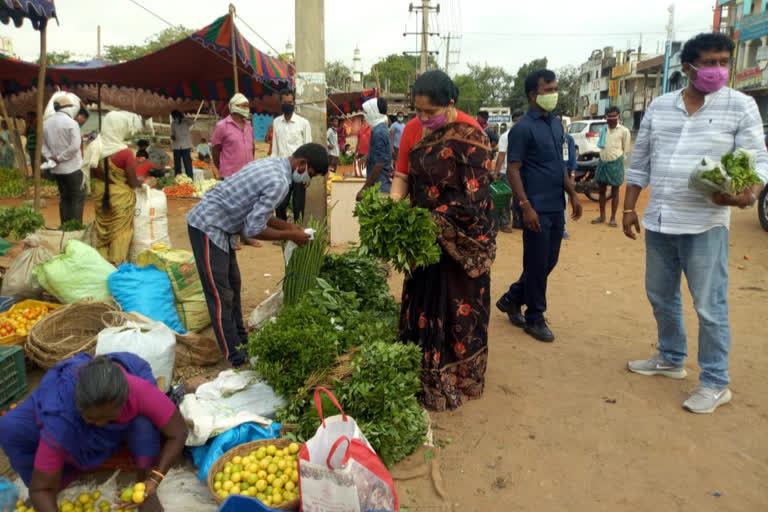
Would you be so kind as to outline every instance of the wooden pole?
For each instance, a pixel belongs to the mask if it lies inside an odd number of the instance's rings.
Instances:
[[[9,115],[3,96],[0,93],[0,107],[3,119],[5,120],[9,130],[13,129],[13,139],[12,143],[18,164],[24,189],[24,195],[26,198],[28,191],[28,187],[26,175],[26,160],[18,133],[18,129],[15,118]]]
[[[234,86],[234,92],[236,95],[239,91],[239,80],[238,75],[237,62],[235,20],[235,12],[236,12],[234,4],[230,4],[229,9],[231,24],[231,39],[232,61],[233,66]]]
[[[97,106],[98,112],[97,110],[98,120],[98,126],[99,132],[101,132],[102,124],[102,120],[101,111],[102,107],[101,100],[101,91],[102,85],[100,82],[97,86]]]
[[[101,60],[101,29],[100,25],[97,25],[97,59]]]
[[[41,178],[40,174],[41,156],[41,152],[43,140],[44,105],[43,107],[45,88],[45,78],[47,58],[47,44],[46,40],[47,20],[41,22],[40,33],[40,55],[39,70],[37,88],[38,93],[37,98],[37,116],[36,145],[33,165],[34,175],[34,208],[40,209],[40,184]]]

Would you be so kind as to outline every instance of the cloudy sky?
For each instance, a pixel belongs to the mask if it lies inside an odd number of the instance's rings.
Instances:
[[[637,46],[641,36],[644,53],[655,53],[658,45],[664,38],[670,0],[551,0],[544,2],[533,0],[442,0],[440,14],[432,16],[431,21],[435,31],[462,35],[460,40],[451,42],[451,50],[461,50],[451,56],[451,73],[464,72],[467,63],[488,63],[514,72],[522,63],[546,55],[552,68],[584,62],[593,49],[612,45],[618,49]],[[360,47],[365,72],[380,58],[389,54],[419,49],[416,36],[403,37],[403,32],[417,31],[417,15],[408,11],[409,0],[389,0],[374,2],[355,0],[325,0],[326,60],[341,60],[351,66],[354,47]],[[48,42],[51,51],[69,50],[84,60],[96,54],[96,25],[102,26],[102,45],[139,43],[168,25],[129,0],[57,0],[60,25],[51,24]],[[294,41],[294,0],[233,0],[240,16],[276,49],[283,51],[287,42]],[[228,10],[229,0],[135,0],[169,22],[200,29]],[[675,16],[678,39],[685,39],[696,33],[711,29],[714,0],[677,0]],[[12,37],[17,56],[29,60],[38,58],[39,39],[27,21],[21,29],[0,24],[0,35]],[[266,44],[248,28],[238,22],[245,37],[264,52],[269,50]],[[445,61],[445,40],[432,36],[429,49],[438,49],[441,66]]]

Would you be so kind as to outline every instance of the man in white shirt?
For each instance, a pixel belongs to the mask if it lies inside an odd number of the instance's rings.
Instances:
[[[338,132],[339,118],[334,117],[329,120],[329,126],[327,130],[327,140],[326,142],[329,155],[329,168],[332,172],[336,172],[340,151],[338,140]]]
[[[627,191],[624,205],[623,226],[625,235],[634,240],[641,229],[635,207],[641,189],[651,186],[650,199],[642,219],[646,232],[646,290],[658,326],[658,354],[647,360],[629,361],[628,370],[643,375],[659,375],[682,380],[687,374],[683,364],[687,355],[686,335],[682,312],[681,275],[685,274],[699,320],[698,362],[701,369],[699,385],[682,406],[693,413],[710,413],[733,397],[728,387],[728,357],[731,339],[728,317],[727,297],[730,206],[745,208],[754,204],[760,186],[751,187],[734,196],[716,193],[708,197],[688,187],[688,177],[703,156],[719,161],[722,155],[742,148],[756,153],[756,172],[763,182],[768,181],[768,153],[764,144],[761,116],[754,99],[727,87],[734,43],[726,34],[699,34],[684,44],[681,54],[682,68],[690,80],[686,89],[666,94],[653,101],[641,124],[627,176]]]
[[[77,113],[73,104],[69,98],[61,97],[54,105],[55,113],[44,121],[42,154],[46,161],[46,167],[53,176],[57,184],[60,197],[59,208],[61,224],[74,218],[82,224],[85,193],[83,185],[81,142],[81,135],[80,126],[74,118]]]
[[[309,122],[304,118],[295,113],[295,93],[290,90],[284,90],[279,93],[282,115],[274,119],[273,128],[272,157],[281,158],[288,158],[302,145],[312,142],[311,129]],[[287,210],[290,203],[292,206],[294,221],[298,223],[303,216],[305,201],[305,190],[309,183],[309,177],[305,172],[291,184],[290,190],[283,201],[276,210],[276,216],[282,220],[287,220]]]
[[[606,111],[606,118],[607,124],[602,128],[598,145],[600,152],[599,162],[596,170],[595,181],[599,186],[599,202],[600,216],[592,221],[592,224],[601,224],[605,222],[606,216],[607,191],[608,185],[612,187],[611,215],[609,223],[610,227],[617,227],[616,214],[618,208],[620,188],[624,181],[624,160],[630,149],[631,141],[630,131],[625,127],[619,124],[619,107],[611,106]]]
[[[512,122],[507,130],[500,136],[498,144],[498,153],[495,166],[494,180],[502,179],[507,180],[506,169],[506,154],[508,146],[508,139],[510,131],[514,125],[523,115],[522,110],[516,110],[512,116]],[[509,233],[513,232],[513,227],[511,205],[511,200],[499,215],[499,222],[501,231]]]

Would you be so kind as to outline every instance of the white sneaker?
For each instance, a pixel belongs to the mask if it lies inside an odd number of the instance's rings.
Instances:
[[[703,414],[708,413],[713,413],[718,406],[729,402],[732,398],[732,393],[727,387],[719,388],[714,388],[699,386],[693,391],[689,397],[683,404],[684,408],[691,412]]]
[[[681,366],[674,365],[657,354],[652,359],[631,361],[628,362],[628,370],[641,375],[650,376],[660,375],[675,379],[684,379],[687,375],[686,370]]]

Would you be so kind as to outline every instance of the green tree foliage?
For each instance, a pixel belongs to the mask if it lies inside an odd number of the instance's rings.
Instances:
[[[61,52],[47,52],[46,57],[46,63],[48,66],[52,66],[66,63],[73,62],[74,58],[73,54],[68,51],[63,51]]]
[[[372,66],[371,73],[366,76],[366,80],[375,81],[377,72],[380,85],[384,86],[388,78],[389,80],[389,90],[393,93],[407,93],[419,70],[419,58],[414,56],[407,56],[392,54],[381,60]]]
[[[525,78],[532,72],[541,69],[547,68],[547,58],[543,57],[532,61],[521,66],[518,70],[514,80],[514,83],[508,95],[503,102],[504,106],[509,106],[512,110],[519,109],[523,109],[527,108],[528,100],[525,94]]]
[[[502,67],[472,64],[468,64],[469,73],[454,77],[454,83],[459,89],[459,97],[458,108],[470,113],[475,113],[482,107],[502,106],[504,101],[509,95],[513,85],[513,78]]]
[[[568,65],[560,68],[556,72],[558,81],[559,95],[558,110],[562,112],[566,115],[573,115],[577,112],[578,108],[580,81],[579,70],[574,66]]]
[[[459,98],[457,104],[457,108],[465,112],[472,114],[476,113],[480,109],[481,103],[480,92],[476,84],[470,75],[466,74],[454,76],[453,80],[455,85],[459,91]]]
[[[107,61],[120,62],[136,59],[170,45],[192,34],[195,31],[180,25],[167,28],[145,40],[145,43],[141,45],[106,45],[104,57]]]
[[[350,68],[344,64],[341,60],[331,61],[326,63],[326,79],[328,87],[344,90],[346,82],[351,76],[352,73]]]

